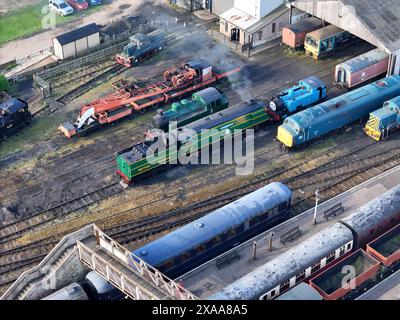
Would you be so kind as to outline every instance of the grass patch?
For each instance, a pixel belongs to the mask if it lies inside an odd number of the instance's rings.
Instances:
[[[31,146],[40,143],[40,141],[44,141],[48,140],[56,134],[57,134],[57,129],[60,123],[60,115],[53,115],[47,118],[39,118],[35,120],[33,124],[29,127],[23,129],[15,136],[9,138],[2,143],[0,150],[0,158],[13,154],[20,151],[28,149]]]
[[[24,8],[9,12],[5,14],[0,14],[0,46],[8,42],[22,37],[31,35],[37,32],[44,31],[42,24],[43,18],[48,14],[44,7],[48,4],[48,0],[44,0],[35,5],[28,6]],[[91,6],[86,10],[79,12],[76,11],[72,14],[65,17],[55,14],[55,21],[58,26],[70,21],[80,18],[103,8],[103,4],[99,6]],[[41,13],[43,9],[45,13]]]

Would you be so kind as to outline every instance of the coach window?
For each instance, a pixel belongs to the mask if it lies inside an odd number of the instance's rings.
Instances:
[[[298,275],[296,277],[296,283],[298,283],[305,279],[305,271],[302,272]]]
[[[235,229],[231,229],[226,233],[227,235],[227,237],[228,239],[234,237],[236,234]]]
[[[258,36],[259,40],[262,40],[263,30],[259,30],[261,31],[258,31]]]
[[[335,259],[335,252],[332,253],[326,257],[326,262],[327,264],[331,262]]]
[[[196,254],[199,254],[205,251],[206,249],[204,244],[199,246],[196,248]]]
[[[287,207],[287,203],[285,202],[286,203],[281,203],[278,208],[279,208],[279,212],[281,212],[285,211]]]
[[[190,255],[189,252],[187,252],[183,254],[180,256],[180,259],[181,263],[185,262],[185,261],[190,259]]]
[[[345,250],[349,251],[351,248],[351,243],[348,243],[347,245],[347,249]]]
[[[259,217],[257,216],[253,218],[252,218],[249,223],[250,228],[251,227],[258,223],[258,221]]]
[[[236,226],[236,234],[238,234],[244,231],[244,224],[240,224],[237,228]]]
[[[173,266],[173,262],[174,261],[170,260],[168,261],[162,265],[159,269],[161,270],[162,269],[164,271],[169,269]]]
[[[276,24],[274,21],[272,24],[272,33],[275,33],[276,31]]]
[[[320,268],[320,262],[318,262],[314,264],[311,269],[311,274],[312,274],[319,270]]]
[[[276,292],[275,288],[274,290],[271,290],[270,293],[270,297],[271,299],[275,297],[276,293]]]
[[[290,280],[288,280],[284,282],[280,285],[280,292],[286,291],[286,290],[290,288]]]

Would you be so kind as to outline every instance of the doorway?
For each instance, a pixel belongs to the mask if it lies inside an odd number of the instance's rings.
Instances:
[[[240,29],[236,28],[232,28],[231,31],[231,41],[234,42],[239,42],[240,40]]]

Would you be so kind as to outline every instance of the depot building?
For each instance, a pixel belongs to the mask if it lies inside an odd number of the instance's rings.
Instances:
[[[289,7],[298,9],[302,11],[343,29],[387,52],[390,56],[388,68],[388,75],[396,74],[400,73],[400,0],[332,0],[328,1],[324,0],[296,0],[286,2]]]

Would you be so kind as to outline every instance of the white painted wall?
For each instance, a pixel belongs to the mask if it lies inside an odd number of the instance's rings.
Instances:
[[[77,55],[78,54],[84,52],[88,50],[87,37],[80,39],[75,42],[76,48]]]
[[[234,2],[234,6],[238,9],[258,19],[262,18],[278,7],[283,4],[283,0],[235,0]]]
[[[396,60],[394,69],[394,73],[395,75],[399,75],[400,73],[400,50],[399,50],[395,52]]]
[[[73,43],[69,43],[63,46],[64,56],[63,58],[65,59],[70,57],[74,57],[75,55],[75,42],[71,42]]]
[[[56,56],[61,59],[64,59],[63,55],[63,51],[62,47],[56,38],[53,39],[53,44],[54,52],[55,56]]]
[[[90,48],[97,46],[100,44],[100,34],[98,33],[91,35],[88,37],[88,41],[89,47]]]

